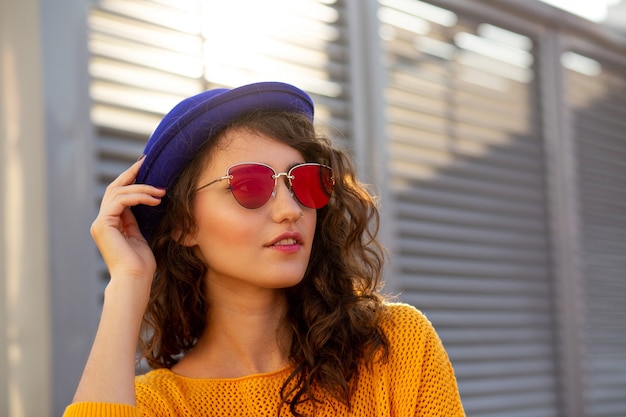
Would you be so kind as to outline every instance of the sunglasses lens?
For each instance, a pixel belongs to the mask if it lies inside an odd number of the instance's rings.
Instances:
[[[292,184],[293,193],[301,204],[307,207],[317,209],[321,208],[327,205],[333,190],[334,183],[332,170],[328,167],[316,164],[305,164],[294,168],[290,173],[293,175]]]
[[[273,177],[274,173],[271,168],[263,165],[253,164],[243,164],[232,167],[229,171],[229,175],[231,175],[230,184],[232,194],[240,205],[249,209],[255,209],[264,205],[270,198],[274,188],[275,183]]]

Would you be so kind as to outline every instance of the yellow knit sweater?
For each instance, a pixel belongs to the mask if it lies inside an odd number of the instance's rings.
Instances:
[[[403,304],[388,304],[389,315],[382,321],[382,327],[390,342],[389,358],[386,362],[375,363],[371,369],[364,366],[360,367],[358,385],[353,397],[351,409],[329,396],[324,397],[322,403],[309,403],[297,409],[309,416],[357,417],[364,416],[391,416],[464,417],[464,413],[458,392],[455,377],[447,355],[438,336],[429,321],[416,308]],[[231,379],[192,379],[179,376],[167,369],[157,369],[135,379],[137,406],[83,402],[70,405],[66,410],[64,417],[104,416],[108,417],[165,416],[260,416],[275,417],[280,403],[280,388],[293,369],[288,368],[274,372]],[[281,416],[290,416],[289,410],[283,409]]]

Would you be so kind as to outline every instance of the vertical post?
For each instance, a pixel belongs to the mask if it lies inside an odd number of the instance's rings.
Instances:
[[[584,397],[584,370],[582,365],[584,358],[584,318],[583,273],[581,261],[582,247],[580,226],[576,153],[571,114],[566,98],[567,94],[565,75],[559,56],[564,52],[563,35],[557,31],[546,31],[539,40],[540,76],[544,82],[541,91],[543,107],[548,183],[548,199],[550,211],[553,261],[555,282],[554,289],[557,328],[556,333],[558,342],[555,354],[559,369],[560,393],[564,415],[575,417],[586,417]]]
[[[37,416],[51,416],[51,347],[49,285],[49,262],[47,220],[46,153],[42,74],[39,1],[34,0],[4,0],[0,4],[0,141],[0,297],[0,415],[14,417]]]
[[[372,185],[380,201],[381,220],[379,238],[384,246],[393,254],[393,195],[390,187],[388,170],[389,152],[389,143],[386,132],[386,103],[385,98],[386,70],[384,66],[382,41],[379,35],[379,27],[378,10],[380,6],[378,0],[347,0],[346,4],[349,32],[349,37],[352,122],[354,157],[360,179]],[[386,276],[385,291],[394,294],[397,289],[397,282],[393,280],[395,274],[388,264]]]
[[[101,287],[98,282],[98,262],[97,251],[88,231],[97,211],[96,148],[93,129],[90,119],[88,31],[87,25],[91,0],[56,0],[41,2],[41,32],[45,110],[45,130],[47,153],[47,174],[49,234],[51,315],[53,363],[52,410],[59,416],[71,400],[90,348],[97,325],[101,302]]]

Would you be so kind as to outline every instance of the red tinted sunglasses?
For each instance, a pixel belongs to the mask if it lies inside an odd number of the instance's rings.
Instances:
[[[327,205],[335,185],[332,168],[316,163],[305,163],[294,166],[287,172],[277,173],[271,166],[261,163],[245,162],[230,166],[227,170],[227,175],[218,178],[200,187],[196,191],[200,190],[222,180],[228,180],[232,194],[238,203],[242,206],[249,209],[255,209],[264,205],[274,193],[278,178],[284,176],[287,181],[288,187],[299,203],[308,208],[318,209]]]

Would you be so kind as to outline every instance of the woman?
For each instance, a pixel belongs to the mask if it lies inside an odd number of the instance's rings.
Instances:
[[[280,83],[257,83],[230,90],[214,89],[182,101],[163,120],[146,145],[145,156],[114,180],[105,192],[99,214],[92,226],[92,234],[112,277],[107,286],[100,325],[73,403],[66,409],[66,416],[172,416],[176,415],[255,416],[464,416],[455,379],[447,356],[431,324],[413,307],[385,302],[378,292],[384,256],[375,238],[378,216],[374,200],[356,179],[349,158],[326,139],[317,136],[313,124],[313,103],[307,94],[293,86]],[[141,354],[154,370],[135,378],[135,358],[137,337]]]

